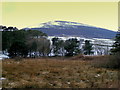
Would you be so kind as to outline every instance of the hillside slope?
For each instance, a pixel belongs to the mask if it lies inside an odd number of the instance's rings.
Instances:
[[[84,24],[75,22],[61,21],[49,21],[51,22],[43,23],[38,25],[32,26],[25,28],[23,29],[28,30],[30,29],[39,30],[47,34],[49,35],[47,36],[64,36],[62,35],[67,36],[78,36],[88,38],[101,38],[110,39],[115,37],[116,33],[116,32],[102,28],[100,28]]]

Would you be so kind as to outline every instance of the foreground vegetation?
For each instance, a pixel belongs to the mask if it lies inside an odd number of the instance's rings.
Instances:
[[[4,77],[3,82],[2,84],[3,88],[118,88],[119,84],[119,80],[120,78],[117,76],[120,76],[118,72],[120,68],[120,56],[119,58],[120,52],[120,33],[119,31],[115,38],[115,42],[112,49],[111,50],[111,56],[88,56],[78,55],[83,53],[87,55],[90,55],[92,49],[92,45],[88,42],[90,41],[85,41],[85,45],[83,47],[84,52],[81,53],[81,50],[77,47],[79,47],[79,41],[76,39],[72,39],[66,40],[64,43],[63,41],[58,39],[59,38],[54,38],[52,39],[53,45],[51,49],[50,46],[50,42],[46,38],[47,35],[41,32],[32,30],[27,31],[21,30],[16,30],[16,28],[11,32],[10,26],[9,28],[5,28],[2,33],[3,34],[2,39],[3,53],[4,53],[8,52],[11,59],[9,59],[3,60],[2,65],[2,77]],[[62,56],[74,56],[72,57],[66,57],[68,58],[63,57],[48,57],[52,49],[55,55],[55,56],[59,56],[59,54],[62,54]],[[32,58],[24,58],[28,56]],[[38,51],[39,55],[36,55]]]
[[[62,58],[58,57],[54,58],[48,58],[30,59],[31,58],[19,60],[17,61],[13,59],[9,59],[3,60],[3,64],[2,62],[3,68],[3,74],[2,76],[7,79],[5,79],[2,84],[3,86],[3,88],[117,88],[118,86],[118,70],[112,69],[103,68],[99,67],[99,68],[94,66],[94,65],[97,61],[100,62],[99,60],[101,60],[101,62],[104,62],[104,58],[103,60],[101,59],[106,57],[102,56],[96,57],[91,57],[77,56],[76,57],[68,58]]]

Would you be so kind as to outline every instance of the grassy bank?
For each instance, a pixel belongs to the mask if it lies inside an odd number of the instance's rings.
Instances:
[[[49,58],[33,59],[24,59],[20,61],[16,61],[12,59],[5,60],[2,62],[3,72],[2,76],[7,79],[3,80],[3,84],[2,84],[4,88],[117,88],[118,86],[118,70],[102,68],[99,68],[95,67],[90,63],[93,62],[96,57],[84,57],[76,59],[75,58],[77,57],[75,57],[70,59],[64,58],[61,59],[57,58],[58,59],[53,58]]]

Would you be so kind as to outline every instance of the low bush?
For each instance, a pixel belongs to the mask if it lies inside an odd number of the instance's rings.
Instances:
[[[100,58],[95,58],[97,59],[93,61],[92,64],[93,66],[98,67],[108,68],[115,69],[119,69],[120,67],[120,57],[117,53],[116,55],[105,56]]]
[[[108,64],[108,68],[120,69],[120,57],[117,53],[116,55],[111,55],[109,58]]]

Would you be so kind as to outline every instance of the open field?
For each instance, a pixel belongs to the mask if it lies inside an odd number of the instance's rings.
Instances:
[[[101,68],[95,68],[91,63],[95,62],[90,60],[91,59],[90,57],[86,58],[83,59],[85,60],[82,60],[83,58],[77,60],[75,56],[74,58],[48,58],[30,59],[25,59],[18,61],[17,61],[10,59],[3,60],[2,65],[3,70],[2,73],[2,77],[7,78],[2,82],[3,88],[117,88],[118,86],[118,70]],[[99,57],[94,57],[97,58]],[[89,60],[87,60],[88,58]]]

